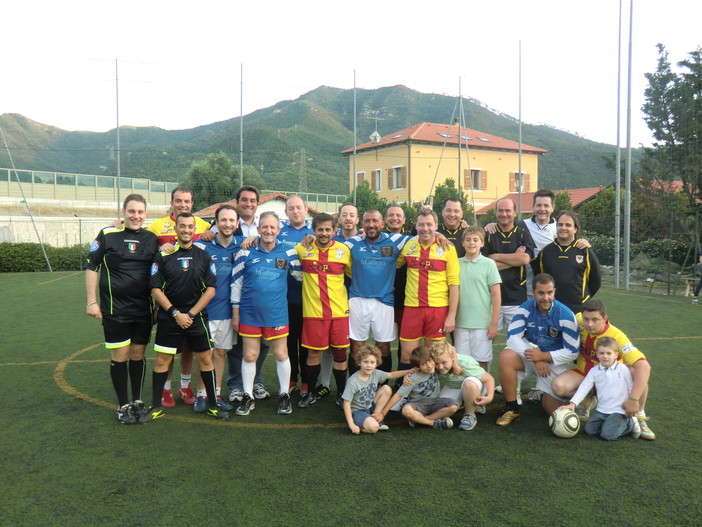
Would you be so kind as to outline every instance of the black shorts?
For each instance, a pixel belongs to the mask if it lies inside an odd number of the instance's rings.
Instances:
[[[154,349],[157,352],[173,355],[181,351],[182,346],[181,344],[182,340],[187,341],[189,350],[196,353],[212,350],[213,342],[209,330],[206,318],[201,316],[197,316],[190,327],[186,329],[180,328],[172,317],[159,319],[157,327]]]
[[[125,347],[131,344],[146,345],[149,341],[152,328],[152,317],[150,314],[134,317],[129,317],[113,315],[109,315],[102,313],[102,322],[105,339],[105,347],[108,349],[117,349]]]

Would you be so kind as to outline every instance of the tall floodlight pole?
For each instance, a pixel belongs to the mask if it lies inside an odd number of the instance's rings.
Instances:
[[[518,174],[517,179],[518,185],[518,220],[521,220],[522,216],[521,202],[522,194],[523,177],[522,170],[522,63],[521,40],[519,42],[519,62],[518,73],[519,77],[518,82],[518,108],[519,136],[518,159]]]
[[[118,60],[115,58],[115,70],[116,92],[116,134],[117,166],[117,217],[121,217],[121,209],[120,204],[121,198],[120,194],[121,188],[121,161],[120,136],[119,113],[119,92],[118,69]]]
[[[356,88],[356,70],[354,70],[353,77],[353,126],[354,138],[353,161],[353,203],[355,207],[357,203],[357,187],[356,164],[357,136],[357,111]]]
[[[240,68],[240,150],[239,154],[240,182],[240,187],[243,186],[243,121],[243,62]]]
[[[461,151],[462,127],[466,125],[463,121],[462,90],[461,82],[461,78],[459,75],[459,108],[458,131],[458,165],[457,186],[459,199],[463,199],[462,187],[461,166]]]
[[[614,231],[615,235],[614,256],[614,287],[618,289],[620,287],[621,233],[621,147],[620,143],[621,111],[621,53],[622,27],[622,0],[619,0],[619,15],[617,69],[617,104],[616,135],[616,167],[615,172],[616,176],[615,209],[615,225]]]
[[[631,98],[632,84],[631,80],[632,76],[633,34],[633,10],[634,0],[631,0],[630,5],[629,41],[628,58],[628,77],[627,110],[626,165],[625,180],[625,199],[624,222],[624,288],[629,290],[630,270],[630,240],[631,218]]]

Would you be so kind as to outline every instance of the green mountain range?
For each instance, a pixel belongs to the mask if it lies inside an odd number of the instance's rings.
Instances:
[[[244,163],[259,169],[268,189],[298,191],[300,174],[306,174],[308,192],[347,194],[348,159],[339,153],[353,146],[353,91],[322,86],[294,100],[282,101],[268,108],[258,110],[244,117]],[[166,130],[154,127],[120,127],[121,173],[123,177],[139,177],[165,181],[181,181],[193,161],[201,160],[209,153],[224,151],[238,164],[239,156],[239,117],[186,130]],[[116,175],[116,133],[72,132],[32,121],[18,114],[3,114],[0,119],[15,165],[20,169],[92,174]],[[578,188],[611,184],[615,177],[603,158],[614,156],[615,146],[594,142],[549,126],[524,124],[522,128],[523,143],[549,150],[539,161],[540,186],[557,189]],[[356,91],[358,144],[364,143],[375,129],[383,136],[421,122],[449,123],[457,116],[457,98],[443,95],[421,93],[402,86]],[[466,127],[518,141],[518,123],[516,119],[487,108],[478,101],[464,98],[463,105]],[[0,167],[11,167],[7,152],[3,149],[0,153]]]

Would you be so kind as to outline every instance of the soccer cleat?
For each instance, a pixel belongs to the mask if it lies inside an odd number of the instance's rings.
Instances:
[[[178,396],[183,400],[184,404],[193,405],[195,401],[195,395],[192,390],[189,383],[186,388],[182,388],[182,387],[178,389]]]
[[[242,389],[238,388],[235,388],[230,391],[228,398],[229,402],[240,402],[243,398],[244,393]]]
[[[477,414],[486,414],[486,405],[478,405],[477,407],[476,405],[475,412]]]
[[[165,415],[165,411],[163,407],[151,407],[146,414],[141,417],[138,422],[142,424],[161,418]]]
[[[401,397],[390,409],[390,411],[396,412],[400,412],[407,401],[407,397]]]
[[[641,436],[641,427],[638,418],[634,417],[635,418],[632,418],[633,423],[633,427],[630,433],[632,437],[632,438],[637,439]]]
[[[648,426],[647,423],[648,417],[637,417],[638,422],[641,430],[640,435],[640,439],[651,440],[655,440],[655,435]]]
[[[436,429],[450,429],[452,428],[454,423],[453,422],[450,418],[446,417],[445,418],[435,419],[433,422],[433,428]],[[414,423],[410,422],[412,426]]]
[[[125,424],[133,424],[137,423],[137,419],[133,413],[131,404],[127,403],[117,408],[117,418],[120,423]]]
[[[233,406],[226,401],[223,397],[219,396],[217,396],[216,400],[219,407],[223,410],[227,412],[233,410]]]
[[[510,410],[506,410],[496,421],[497,426],[506,426],[510,424],[514,421],[518,421],[520,417],[520,413]]]
[[[206,414],[215,418],[219,420],[228,420],[229,418],[229,414],[225,411],[216,407],[214,408],[208,408],[206,412]]]
[[[464,415],[457,429],[466,431],[471,430],[477,425],[477,419],[475,414],[468,413]]]
[[[316,395],[317,399],[322,399],[329,395],[330,395],[331,391],[330,387],[321,385],[318,385],[316,391]]]
[[[198,396],[195,401],[193,405],[193,411],[197,413],[204,413],[207,409],[208,405],[206,396]]]
[[[698,296],[693,296],[691,302],[693,304],[698,304],[699,300],[698,302]]]
[[[527,402],[531,404],[540,404],[542,400],[543,394],[544,393],[540,390],[536,389],[532,389],[528,392],[527,397]]]
[[[495,388],[495,393],[503,394],[503,389],[501,385],[497,385]]]
[[[390,427],[383,422],[381,422],[380,421],[378,430],[381,431],[388,431]]]
[[[301,394],[301,398],[298,402],[298,408],[306,408],[310,406],[316,402],[316,396],[310,392],[305,393]]]
[[[176,403],[173,397],[171,389],[164,389],[162,395],[161,406],[164,407],[171,408],[176,406]]]
[[[139,400],[136,400],[131,403],[131,411],[135,417],[137,421],[143,416],[147,414],[149,410],[143,401]]]
[[[598,400],[597,396],[588,396],[578,405],[576,407],[575,411],[579,418],[581,422],[588,422],[591,411],[597,406]]]
[[[241,402],[236,410],[236,415],[244,416],[249,415],[250,411],[255,408],[255,401],[249,394],[245,393]]]
[[[279,396],[279,405],[277,413],[286,415],[292,413],[291,401],[288,393],[280,393]]]
[[[255,383],[253,387],[253,392],[254,398],[258,400],[265,399],[270,397],[270,393],[265,389],[264,383]]]

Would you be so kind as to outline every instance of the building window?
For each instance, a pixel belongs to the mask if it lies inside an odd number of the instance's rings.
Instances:
[[[464,185],[463,185],[465,189],[480,190],[485,190],[487,187],[487,171],[480,169],[464,169]]]
[[[406,166],[396,166],[388,169],[388,187],[392,189],[400,189],[405,188],[406,184]]]
[[[381,190],[381,187],[382,173],[381,169],[377,169],[373,171],[372,181],[371,179],[372,189],[377,192]]]
[[[363,182],[365,178],[365,172],[363,171],[361,171],[356,173],[356,186],[360,186]]]
[[[530,187],[530,182],[529,173],[514,171],[510,173],[510,192],[528,192]]]

